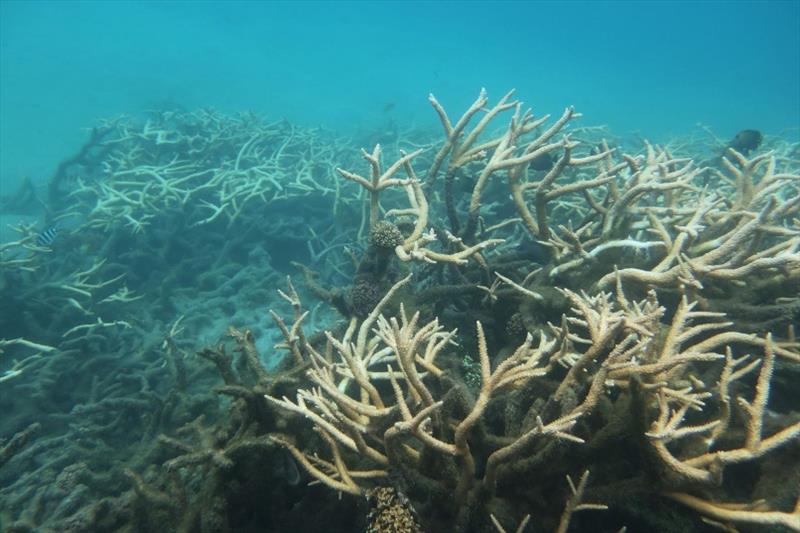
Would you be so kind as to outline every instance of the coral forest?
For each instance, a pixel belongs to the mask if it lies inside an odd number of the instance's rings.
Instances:
[[[511,92],[492,101],[483,90],[467,109],[455,112],[430,95],[439,130],[389,128],[354,138],[248,114],[228,115],[210,110],[157,110],[139,118],[118,117],[97,123],[80,151],[64,159],[42,189],[29,184],[1,200],[5,213],[36,208],[45,214],[40,224],[18,223],[0,248],[0,530],[11,532],[611,532],[800,531],[800,289],[800,144],[747,129],[730,142],[706,130],[662,144],[616,136],[605,127],[588,125],[573,107],[553,116],[535,114]]]

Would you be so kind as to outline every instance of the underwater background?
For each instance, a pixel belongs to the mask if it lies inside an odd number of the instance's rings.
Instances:
[[[800,1],[614,2],[57,2],[0,0],[0,531],[623,531],[800,531],[800,349],[795,332],[800,323]]]
[[[68,152],[82,143],[81,130],[100,117],[134,113],[167,104],[192,109],[209,106],[226,112],[250,110],[311,127],[319,125],[347,134],[384,124],[387,113],[402,126],[436,124],[424,101],[430,91],[460,109],[481,86],[496,94],[515,87],[534,108],[548,113],[573,104],[597,124],[607,124],[620,135],[635,132],[656,141],[691,130],[701,122],[726,139],[745,127],[776,134],[797,128],[800,117],[800,44],[797,2],[302,2],[3,2],[1,6],[2,73],[0,151],[3,184],[17,182],[22,174],[44,175]]]

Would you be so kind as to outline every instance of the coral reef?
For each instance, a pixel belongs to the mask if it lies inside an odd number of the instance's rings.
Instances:
[[[122,117],[95,127],[85,148],[58,167],[50,186],[50,218],[67,226],[49,247],[38,244],[34,227],[18,226],[19,239],[2,245],[0,299],[20,312],[2,319],[0,347],[12,361],[0,380],[5,413],[0,446],[0,527],[10,531],[610,531],[800,531],[800,467],[800,424],[800,406],[794,386],[800,373],[800,347],[795,334],[800,313],[800,176],[795,146],[767,135],[741,153],[735,143],[718,143],[714,160],[694,138],[665,146],[615,139],[603,128],[577,127],[580,114],[569,107],[557,118],[536,117],[508,92],[493,106],[483,92],[457,120],[432,95],[429,99],[445,133],[437,142],[426,132],[410,132],[360,152],[367,171],[361,174],[353,145],[327,132],[262,121],[253,115],[159,112],[142,123]]]

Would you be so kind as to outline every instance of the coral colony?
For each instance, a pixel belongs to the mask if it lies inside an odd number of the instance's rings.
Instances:
[[[45,225],[16,227],[19,237],[0,248],[3,308],[16,310],[2,318],[4,441],[0,441],[0,519],[6,531],[368,531],[372,532],[517,531],[800,531],[800,344],[795,336],[800,311],[800,157],[797,144],[746,129],[732,142],[710,139],[708,133],[659,145],[615,138],[606,128],[578,126],[579,113],[569,107],[558,117],[536,116],[509,92],[493,105],[484,90],[458,119],[430,95],[444,135],[412,130],[358,153],[353,143],[325,131],[206,111],[157,111],[145,121],[122,117],[99,124],[80,153],[61,164],[49,184]]]

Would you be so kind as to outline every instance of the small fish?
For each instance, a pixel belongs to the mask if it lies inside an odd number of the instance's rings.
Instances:
[[[36,240],[36,245],[42,247],[49,247],[54,241],[60,229],[57,224],[49,227],[43,230],[37,235]]]
[[[725,153],[727,153],[727,148],[732,148],[746,156],[752,151],[757,149],[760,145],[763,139],[763,135],[757,130],[748,129],[738,132],[734,138],[726,147]]]
[[[529,166],[532,170],[541,171],[547,171],[551,169],[554,165],[556,161],[550,153],[544,153],[535,158],[530,161]]]
[[[527,239],[525,239],[517,245],[516,249],[517,253],[524,257],[540,264],[545,264],[552,258],[552,249],[548,246],[539,241]]]
[[[738,132],[734,138],[723,148],[721,152],[713,158],[702,163],[701,167],[707,167],[720,169],[724,169],[723,159],[727,159],[733,165],[738,166],[738,162],[731,150],[735,150],[745,156],[747,156],[753,151],[759,148],[763,140],[763,136],[760,131],[751,129],[746,129]],[[713,177],[713,173],[709,168],[705,168],[702,173],[701,186],[706,187],[710,182]]]

